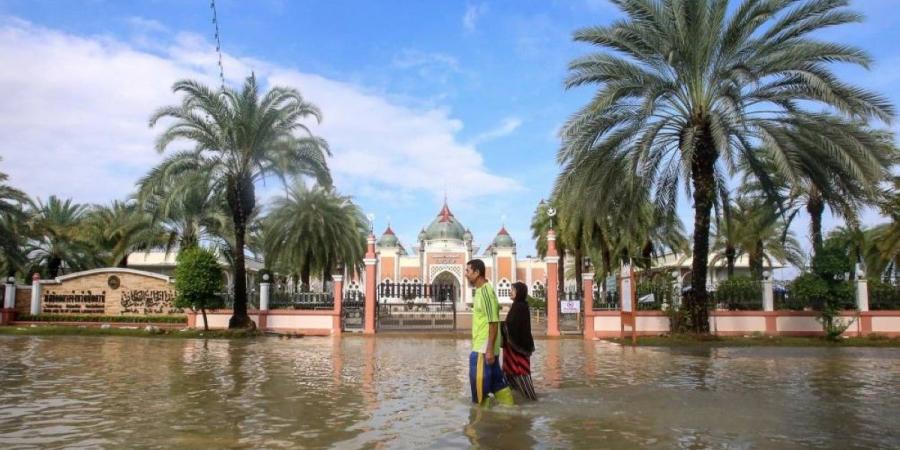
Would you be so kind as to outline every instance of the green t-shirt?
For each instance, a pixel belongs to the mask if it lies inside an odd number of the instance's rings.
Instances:
[[[498,327],[494,347],[494,355],[499,355],[501,346],[502,337],[499,329],[500,315],[500,307],[498,299],[490,283],[486,283],[476,290],[473,300],[472,331],[472,347],[474,352],[487,353],[487,343],[489,336],[489,323],[498,323]]]

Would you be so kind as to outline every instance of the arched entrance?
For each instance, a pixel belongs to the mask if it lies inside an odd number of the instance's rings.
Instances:
[[[460,300],[461,288],[460,282],[455,275],[448,271],[444,271],[436,275],[432,282],[433,285],[440,286],[451,286],[451,289],[441,290],[443,296],[449,295],[450,298],[441,298],[440,301],[451,301],[454,305]]]

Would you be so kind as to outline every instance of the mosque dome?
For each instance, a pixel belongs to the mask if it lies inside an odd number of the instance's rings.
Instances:
[[[505,226],[501,227],[501,228],[490,246],[495,249],[506,248],[515,248],[515,243],[505,228]]]
[[[386,230],[378,240],[376,244],[380,247],[400,247],[399,239],[389,225]]]
[[[464,241],[466,230],[458,220],[454,216],[447,205],[445,200],[443,207],[437,217],[425,230],[425,240],[455,240]]]

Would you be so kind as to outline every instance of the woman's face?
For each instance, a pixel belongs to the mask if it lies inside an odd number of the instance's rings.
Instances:
[[[517,294],[515,286],[511,287],[510,295],[511,299],[515,299],[517,298]]]

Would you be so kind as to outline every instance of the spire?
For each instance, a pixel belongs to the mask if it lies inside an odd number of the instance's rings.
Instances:
[[[501,228],[498,233],[498,236],[505,235],[505,236],[509,236],[509,234],[507,230],[505,229],[505,225],[502,225]]]
[[[395,234],[391,227],[390,223],[389,223],[386,230],[385,230],[383,234],[386,235],[395,235]]]
[[[444,203],[442,208],[438,215],[440,222],[446,222],[450,221],[450,218],[454,217],[447,204],[446,194],[445,193]]]

